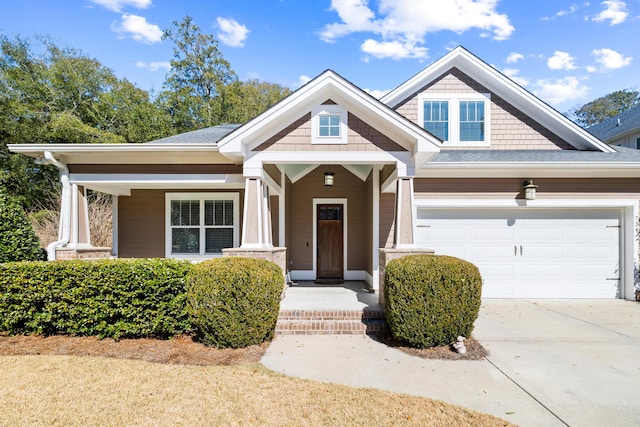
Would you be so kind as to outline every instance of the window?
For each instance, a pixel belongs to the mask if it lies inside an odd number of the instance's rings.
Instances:
[[[348,126],[347,122],[348,114],[346,110],[338,105],[334,104],[324,104],[318,106],[312,110],[312,144],[345,144],[348,142],[347,133]]]
[[[478,93],[457,93],[453,94],[431,93],[419,94],[419,104],[421,108],[418,114],[418,119],[423,128],[442,140],[444,146],[480,146],[485,147],[490,146],[490,95]]]
[[[460,141],[484,141],[484,101],[460,101],[459,105],[460,107]]]
[[[443,141],[448,141],[449,131],[449,116],[448,109],[449,105],[448,101],[424,101],[423,107],[424,109],[424,119],[423,123],[424,129],[428,131],[439,138]]]
[[[319,118],[319,137],[340,137],[340,115],[320,115]]]
[[[239,195],[235,193],[167,193],[167,244],[166,253],[167,257],[195,258],[216,256],[221,254],[223,248],[237,247],[239,240],[239,218],[238,205]]]

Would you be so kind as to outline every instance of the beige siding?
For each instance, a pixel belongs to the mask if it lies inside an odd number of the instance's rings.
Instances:
[[[279,168],[274,164],[264,164],[263,167],[264,171],[277,183],[280,184],[281,180],[281,172]]]
[[[415,199],[450,198],[503,198],[508,199],[523,198],[522,179],[514,178],[479,179],[445,179],[415,178],[414,183]],[[640,197],[640,178],[604,178],[582,179],[537,179],[533,177],[537,186],[537,199],[554,198],[636,198]]]
[[[132,190],[131,196],[119,196],[118,201],[118,257],[123,258],[137,258],[158,257],[163,258],[165,254],[165,226],[166,222],[165,211],[165,193],[170,192],[165,190]],[[240,221],[242,221],[243,203],[243,191],[240,191]],[[178,192],[189,192],[181,190]],[[199,192],[202,190],[193,190]]]
[[[335,186],[326,188],[323,183],[324,173],[327,169],[323,167],[318,168],[291,186],[291,191],[287,193],[291,204],[288,210],[291,229],[288,239],[288,244],[292,270],[311,270],[313,266],[313,198],[347,198],[347,239],[348,243],[347,270],[365,270],[367,266],[367,255],[369,251],[367,244],[367,217],[371,212],[367,211],[366,194],[366,184],[342,167],[333,166],[331,170],[335,173]]]
[[[367,123],[351,113],[348,114],[348,144],[311,144],[312,135],[311,124],[311,114],[309,113],[285,128],[280,132],[256,148],[255,151],[407,151],[405,149]]]
[[[243,170],[242,165],[226,164],[72,164],[68,166],[71,173],[108,173],[131,174],[160,174],[164,173],[171,174],[242,174]]]
[[[527,116],[503,99],[492,93],[491,94],[491,149],[499,150],[512,149],[544,149],[548,150],[573,149],[572,146]],[[396,111],[422,127],[418,120],[418,95],[425,92],[432,93],[491,93],[486,88],[479,84],[457,69],[453,69],[411,96],[397,107]],[[449,146],[444,149],[457,149]],[[468,150],[470,147],[461,147]]]

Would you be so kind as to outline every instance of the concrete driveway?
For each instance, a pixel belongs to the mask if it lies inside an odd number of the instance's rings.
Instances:
[[[490,351],[490,357],[481,361],[446,361],[415,358],[381,344],[366,336],[282,336],[275,339],[263,359],[263,364],[268,368],[288,375],[361,387],[368,387],[434,398],[497,416],[523,426],[563,426],[640,425],[640,303],[617,300],[485,300],[473,335]]]

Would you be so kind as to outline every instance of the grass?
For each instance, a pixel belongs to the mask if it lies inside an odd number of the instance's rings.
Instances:
[[[41,355],[0,356],[0,425],[129,426],[195,425],[316,426],[402,425],[459,426],[505,426],[507,422],[494,417],[433,400],[368,389],[359,389],[286,377],[269,371],[257,363],[228,366],[202,366],[154,363],[138,360],[96,357]]]

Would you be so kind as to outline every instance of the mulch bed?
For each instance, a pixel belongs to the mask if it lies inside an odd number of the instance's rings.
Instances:
[[[135,359],[158,363],[192,365],[232,365],[259,362],[269,344],[256,345],[241,349],[220,349],[209,347],[195,341],[192,337],[186,336],[175,337],[169,340],[147,339],[122,339],[118,341],[111,339],[97,339],[96,337],[44,336],[0,336],[0,355],[62,355],[108,357],[128,359]]]
[[[388,346],[396,348],[410,355],[427,359],[462,360],[481,360],[490,354],[477,340],[471,338],[466,339],[465,344],[467,352],[463,355],[456,352],[451,345],[447,345],[424,349],[419,349],[408,347],[404,344],[394,339],[386,332],[378,335],[376,339]]]

